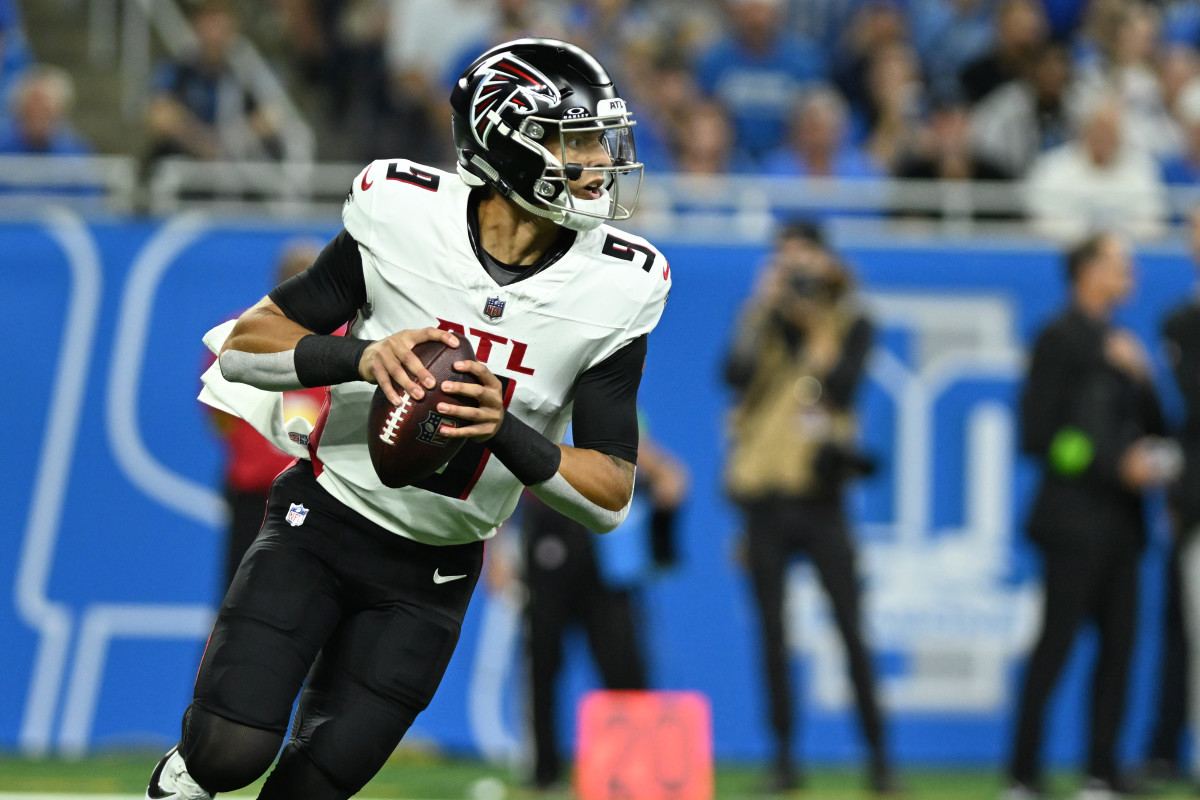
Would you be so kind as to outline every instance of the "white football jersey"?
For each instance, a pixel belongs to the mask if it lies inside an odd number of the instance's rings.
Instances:
[[[402,160],[380,160],[369,165],[356,179],[343,210],[344,227],[360,244],[368,302],[350,326],[350,335],[375,341],[405,329],[440,326],[470,340],[478,359],[505,383],[507,410],[555,442],[561,441],[571,418],[575,387],[581,374],[656,327],[672,282],[666,259],[644,239],[606,226],[578,234],[573,246],[553,264],[528,278],[500,287],[481,265],[470,240],[467,217],[470,188],[456,175]],[[480,444],[469,441],[446,468],[420,485],[396,489],[384,487],[375,474],[367,448],[367,416],[375,386],[361,381],[330,387],[330,400],[309,441],[319,483],[350,507],[397,534],[427,543],[452,544],[487,538],[513,511],[523,488],[518,479]]]

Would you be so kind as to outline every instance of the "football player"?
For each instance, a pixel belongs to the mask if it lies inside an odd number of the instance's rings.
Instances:
[[[523,487],[594,531],[617,527],[630,507],[638,442],[637,393],[649,335],[660,317],[671,284],[669,265],[650,243],[604,224],[630,217],[641,183],[630,114],[603,67],[581,48],[556,40],[524,39],[490,49],[463,73],[451,95],[458,175],[399,159],[375,161],[356,177],[343,209],[344,227],[306,272],[281,284],[240,318],[219,349],[218,369],[206,376],[207,390],[226,398],[225,405],[277,439],[283,426],[271,418],[275,393],[300,387],[329,386],[321,416],[311,433],[280,444],[306,443],[306,456],[277,477],[262,530],[243,561],[219,612],[183,721],[181,738],[153,770],[146,798],[205,798],[252,783],[279,757],[259,797],[318,800],[350,797],[371,779],[431,699],[450,660],[481,565],[484,542],[513,510]],[[443,403],[438,410],[463,422],[440,433],[470,440],[440,474],[403,489],[382,486],[368,456],[365,429],[375,383],[396,403],[403,391],[419,399],[434,382],[411,348],[433,339],[452,345],[469,337],[478,359],[455,366],[478,377],[479,385],[446,381],[443,390],[476,402],[478,407]],[[296,694],[300,697],[290,738],[280,751]],[[569,423],[573,424],[574,447],[559,444]],[[329,335],[348,322],[346,336]]]

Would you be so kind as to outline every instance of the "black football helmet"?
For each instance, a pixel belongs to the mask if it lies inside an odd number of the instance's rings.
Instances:
[[[480,56],[462,74],[451,93],[452,119],[460,175],[471,185],[489,184],[521,208],[576,230],[589,230],[608,220],[624,220],[631,215],[639,193],[644,166],[636,160],[632,117],[604,68],[583,49],[559,40],[528,38],[497,45]],[[587,185],[594,197],[582,199],[573,195],[568,182],[593,174],[596,183]]]

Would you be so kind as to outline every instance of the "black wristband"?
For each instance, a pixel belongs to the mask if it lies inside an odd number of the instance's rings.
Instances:
[[[497,431],[485,444],[510,471],[526,486],[544,482],[555,475],[561,461],[561,450],[550,440],[510,413],[506,413]]]
[[[298,380],[304,387],[318,387],[335,385],[362,379],[359,369],[360,358],[372,341],[343,336],[310,334],[303,337],[297,342],[294,351],[294,365]]]

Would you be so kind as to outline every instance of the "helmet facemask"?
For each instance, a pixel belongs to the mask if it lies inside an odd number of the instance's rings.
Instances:
[[[606,221],[628,219],[632,214],[640,193],[644,165],[637,161],[633,127],[636,123],[629,117],[621,100],[604,100],[601,104],[618,112],[606,115],[565,117],[562,121],[534,115],[523,120],[518,135],[540,154],[545,164],[543,175],[533,183],[534,198],[547,207],[543,211],[533,211],[573,230],[591,230]],[[557,154],[542,143],[557,140]]]

